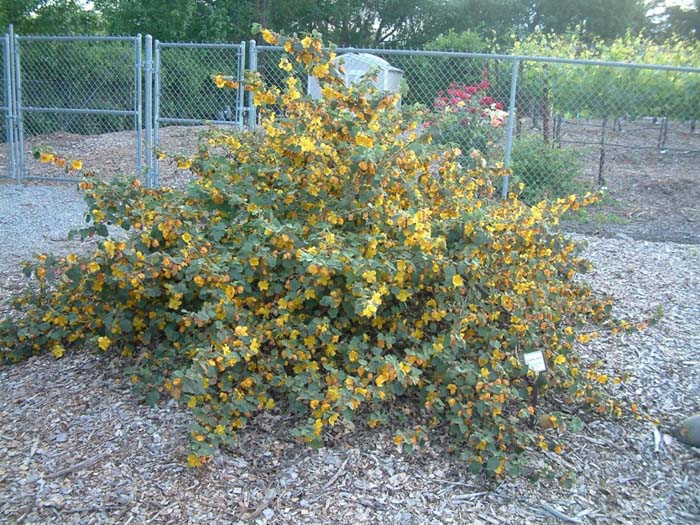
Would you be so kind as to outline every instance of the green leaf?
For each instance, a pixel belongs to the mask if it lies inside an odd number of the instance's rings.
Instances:
[[[572,431],[572,432],[577,433],[581,431],[583,427],[583,423],[579,417],[577,416],[573,416],[570,421],[570,427]]]

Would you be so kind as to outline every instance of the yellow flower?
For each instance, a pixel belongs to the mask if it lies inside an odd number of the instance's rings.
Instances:
[[[169,301],[168,306],[170,309],[177,309],[182,304],[180,299],[177,297],[171,297]]]
[[[218,88],[222,88],[225,86],[226,82],[223,75],[219,74],[214,76],[213,80],[215,84]]]
[[[565,356],[560,354],[559,356],[558,354],[554,361],[555,364],[558,365],[564,364],[566,362],[566,358]]]
[[[308,49],[311,46],[312,40],[308,35],[303,39],[301,40],[301,44],[304,49]]]
[[[184,242],[189,243],[190,243],[192,239],[191,235],[187,232],[184,232],[181,237]]]
[[[358,133],[355,137],[355,143],[358,145],[368,147],[372,147],[374,143],[373,138],[362,133]]]
[[[357,361],[358,357],[358,352],[355,350],[351,350],[348,354],[348,358],[350,362],[354,362]]]
[[[203,458],[193,453],[189,453],[187,460],[188,464],[189,467],[194,468],[201,467],[203,464]]]
[[[103,247],[104,249],[108,254],[110,258],[114,257],[115,253],[116,245],[111,241],[108,240],[103,243]]]
[[[268,282],[263,280],[258,283],[258,286],[261,291],[265,291],[269,289],[269,284]]]
[[[376,271],[372,270],[373,271],[367,271],[363,272],[362,277],[369,283],[375,283],[376,281]]]
[[[464,281],[460,274],[455,274],[452,279],[452,283],[455,288],[461,287],[464,285]]]
[[[45,152],[41,152],[40,155],[40,162],[43,163],[49,163],[53,162],[54,158],[54,155],[50,153]]]
[[[98,345],[101,350],[106,351],[110,345],[111,343],[110,337],[102,336],[98,338]]]
[[[505,464],[505,460],[501,460],[498,466],[495,470],[494,468],[494,473],[497,475],[501,475],[504,469]]]
[[[412,295],[407,291],[403,289],[402,288],[396,296],[401,302],[404,302]]]
[[[577,336],[577,340],[582,343],[586,343],[590,342],[591,339],[589,334],[581,334]]]
[[[78,170],[82,170],[83,166],[83,162],[80,160],[73,160],[71,163],[70,169],[78,171]]]
[[[100,266],[98,262],[92,261],[87,266],[87,268],[89,273],[93,273],[97,272],[100,268]]]
[[[292,69],[292,65],[287,58],[288,57],[282,57],[278,65],[279,68],[289,73]]]
[[[65,350],[63,346],[57,343],[53,346],[51,350],[51,354],[56,358],[59,358],[63,356],[65,352]]]
[[[243,337],[248,336],[248,327],[246,326],[236,326],[235,330],[234,331],[235,335],[239,337]]]
[[[332,426],[336,423],[339,418],[339,414],[338,413],[334,413],[329,417],[328,421],[331,426]]]
[[[314,142],[311,138],[307,137],[302,137],[300,140],[301,151],[304,152],[315,152],[317,148]]]
[[[377,310],[377,306],[376,305],[372,303],[368,303],[361,312],[360,315],[364,317],[371,317],[375,314]]]
[[[261,35],[264,41],[269,44],[273,45],[277,44],[277,39],[274,33],[267,29],[264,29],[261,31]]]
[[[179,159],[177,162],[177,167],[181,169],[187,169],[191,168],[192,164],[192,160],[190,159]]]
[[[313,67],[312,74],[316,77],[322,79],[329,75],[329,64],[327,63],[325,64],[320,64]]]

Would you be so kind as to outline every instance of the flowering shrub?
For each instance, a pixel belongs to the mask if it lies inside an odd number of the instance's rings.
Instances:
[[[87,178],[82,182],[91,223],[82,234],[104,236],[90,256],[41,256],[24,270],[39,286],[13,302],[18,314],[0,323],[0,358],[9,363],[46,350],[60,358],[68,347],[86,347],[105,354],[121,354],[133,360],[133,383],[155,403],[161,395],[170,395],[191,409],[197,422],[192,431],[191,466],[202,465],[220,445],[232,444],[236,434],[254,414],[280,406],[307,416],[295,435],[313,445],[321,445],[325,428],[358,416],[373,428],[394,414],[409,418],[406,430],[397,429],[394,443],[407,449],[429,438],[431,429],[447,432],[472,471],[499,475],[518,472],[518,453],[534,448],[561,450],[556,438],[563,416],[551,415],[549,430],[530,428],[536,379],[541,397],[552,395],[562,404],[586,406],[604,412],[620,410],[598,388],[608,378],[580,362],[574,343],[589,341],[591,325],[605,321],[610,302],[598,299],[575,277],[589,265],[577,256],[575,244],[550,230],[561,214],[595,199],[573,197],[528,207],[515,198],[495,201],[490,179],[501,173],[480,167],[467,172],[459,166],[457,150],[434,147],[425,133],[417,132],[425,116],[418,111],[397,109],[397,95],[379,93],[368,80],[347,88],[318,37],[288,38],[262,31],[267,42],[284,46],[283,71],[296,62],[320,80],[322,100],[313,100],[299,92],[300,80],[289,75],[284,89],[266,88],[257,76],[245,82],[262,112],[261,133],[210,130],[194,158],[177,160],[198,176],[185,190],[143,188],[134,178],[107,184]],[[522,353],[542,350],[549,369],[540,379],[524,365]],[[108,237],[108,222],[129,232],[123,239]],[[265,108],[283,108],[283,114]]]
[[[44,147],[40,148],[35,148],[32,153],[32,156],[36,159],[45,164],[49,164],[63,169],[68,173],[82,170],[83,166],[83,162],[77,159],[73,160],[68,160],[61,156],[57,155],[48,147]]]
[[[462,152],[466,155],[476,150],[487,156],[507,118],[507,112],[503,111],[503,104],[487,94],[491,86],[488,77],[488,71],[484,69],[482,81],[475,85],[470,85],[451,83],[447,90],[439,91],[434,103],[434,109],[436,117],[431,128],[431,132],[438,143],[453,143],[458,145]]]

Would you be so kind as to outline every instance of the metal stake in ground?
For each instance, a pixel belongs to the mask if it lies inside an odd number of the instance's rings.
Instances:
[[[605,140],[607,124],[607,116],[603,120],[601,128],[600,147],[599,164],[598,173],[598,177],[597,182],[600,187],[605,185],[604,171],[605,161]]]

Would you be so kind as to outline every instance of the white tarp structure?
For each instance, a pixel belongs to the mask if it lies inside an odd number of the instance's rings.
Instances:
[[[335,65],[343,64],[345,85],[350,85],[360,80],[363,76],[371,71],[377,71],[377,78],[374,84],[379,90],[387,92],[400,92],[403,71],[394,67],[382,58],[372,54],[366,53],[348,53],[334,58]],[[321,99],[321,90],[318,80],[314,77],[310,75],[308,85],[308,94],[317,99]]]

